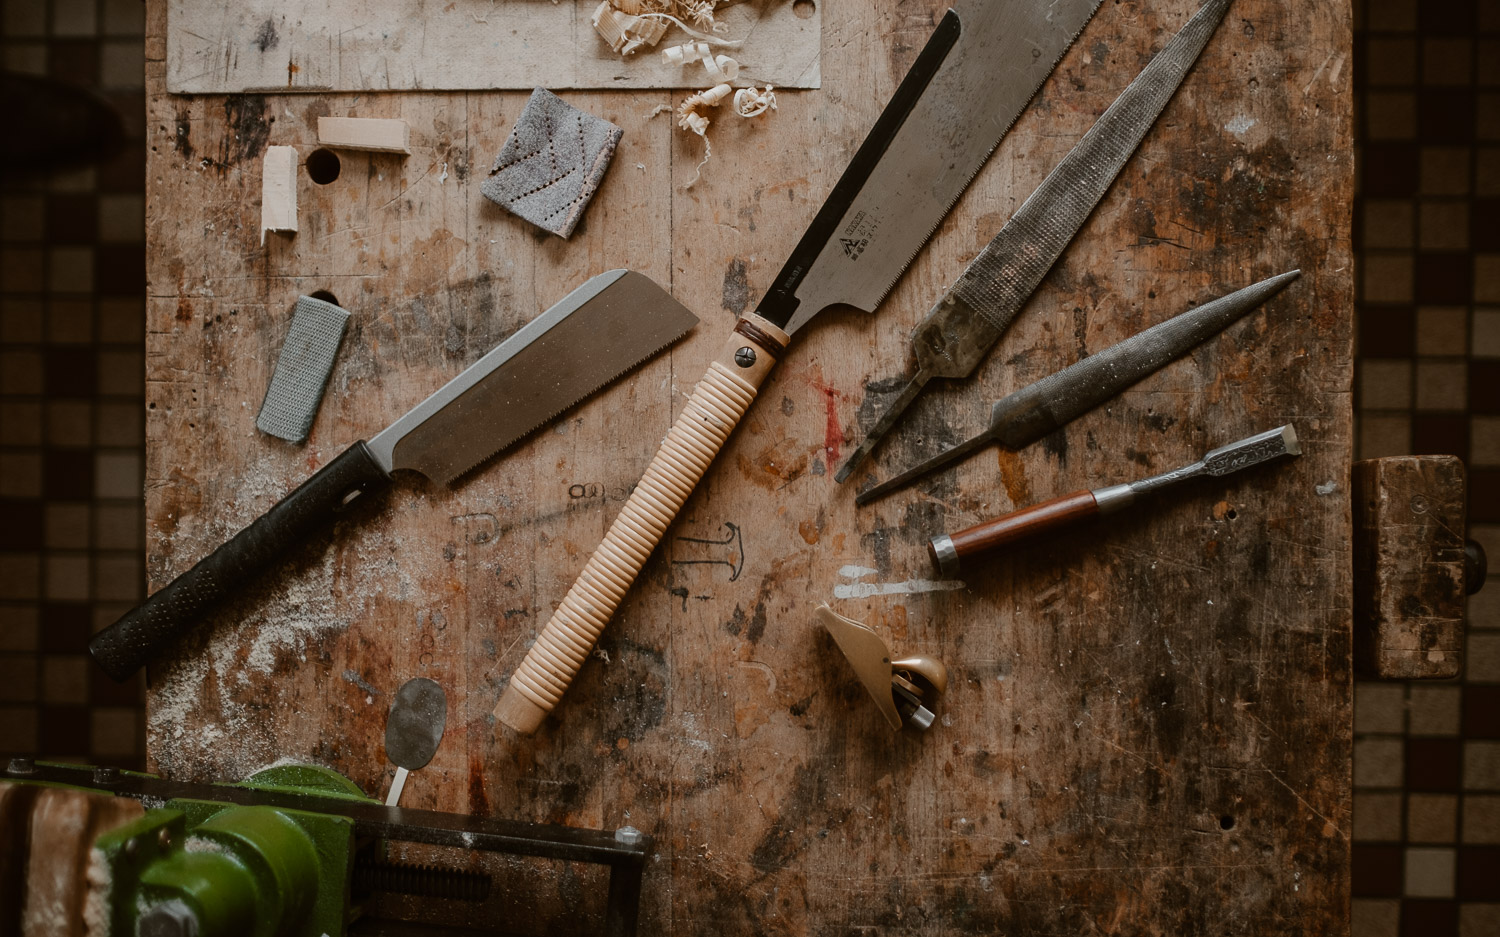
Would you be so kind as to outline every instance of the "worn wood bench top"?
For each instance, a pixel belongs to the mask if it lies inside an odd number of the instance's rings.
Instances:
[[[412,775],[402,804],[603,828],[631,824],[657,836],[643,896],[643,933],[1347,933],[1350,790],[1351,114],[1349,5],[1238,0],[1153,132],[976,379],[933,393],[876,456],[879,475],[981,428],[990,401],[1196,303],[1295,266],[1304,277],[1264,310],[1045,442],[1014,455],[988,450],[943,480],[860,509],[831,475],[906,368],[906,336],[938,295],[1196,6],[1188,0],[1106,3],[877,315],[833,313],[800,338],[652,560],[558,712],[528,741],[498,738],[488,718],[503,684],[601,536],[736,314],[754,306],[932,29],[943,3],[839,3],[825,9],[821,91],[786,92],[769,118],[713,122],[713,157],[688,189],[702,145],[651,111],[676,99],[665,92],[573,92],[566,99],[625,128],[613,167],[571,241],[539,233],[479,196],[479,184],[526,99],[524,92],[169,96],[164,89],[165,0],[149,2],[148,550],[152,588],[165,584],[354,440],[369,437],[589,275],[620,265],[644,271],[705,320],[688,339],[448,491],[408,482],[379,510],[293,557],[150,675],[149,750],[155,769],[179,777],[233,780],[280,758],[331,764],[378,796],[389,782],[382,735],[393,691],[413,675],[441,682],[451,703],[447,735],[432,765]],[[1129,514],[987,562],[957,591],[912,592],[897,583],[928,578],[927,538],[1074,489],[1118,483],[1192,460],[1207,449],[1290,420],[1304,441],[1300,460],[1191,487]],[[353,318],[311,440],[294,447],[253,427],[297,295],[329,290]],[[820,602],[874,627],[900,652],[940,657],[952,675],[937,726],[893,738],[812,613]],[[300,233],[258,244],[261,156],[271,143],[314,150],[318,115],[400,117],[411,123],[412,156],[342,153],[340,177],[322,186],[299,174]],[[512,900],[539,920],[603,902],[585,879],[554,869]]]

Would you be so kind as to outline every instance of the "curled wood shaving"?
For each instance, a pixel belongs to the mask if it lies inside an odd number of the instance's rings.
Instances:
[[[703,63],[709,75],[710,80],[716,83],[721,83],[734,80],[738,76],[739,66],[737,61],[727,55],[718,55],[711,58],[704,58]]]
[[[736,113],[743,118],[750,118],[758,116],[769,110],[777,110],[776,98],[771,85],[767,85],[763,90],[757,90],[753,86],[737,90],[733,99],[733,106]]]
[[[725,55],[715,55],[707,42],[697,42],[679,45],[662,50],[662,59],[668,64],[687,65],[701,61],[712,83],[718,84],[734,80],[738,76],[739,64],[735,59]]]
[[[689,189],[701,177],[701,168],[711,157],[711,143],[705,134],[711,120],[696,111],[700,108],[716,107],[731,93],[732,89],[729,84],[719,84],[705,91],[690,96],[679,105],[677,113],[679,127],[696,134],[703,140],[705,147],[704,157],[696,167],[694,177],[684,187]]]
[[[643,46],[654,46],[665,34],[668,24],[644,15],[627,14],[612,4],[615,0],[603,0],[590,19],[597,33],[614,51],[627,56]]]
[[[727,30],[727,25],[715,21],[714,13],[721,0],[602,0],[590,19],[596,30],[612,50],[627,55],[644,46],[654,46],[671,25],[675,25],[690,37],[713,46],[740,47],[743,41],[722,39],[719,35]],[[707,66],[712,72],[713,60],[709,58]]]
[[[667,64],[688,65],[698,61],[708,60],[712,58],[712,49],[707,42],[695,42],[682,44],[664,49],[661,54],[663,61]]]

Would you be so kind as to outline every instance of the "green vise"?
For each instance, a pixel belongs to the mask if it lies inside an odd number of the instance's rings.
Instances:
[[[288,937],[341,934],[357,912],[349,898],[356,845],[353,820],[342,816],[266,806],[242,806],[206,800],[173,800],[132,823],[101,836],[96,844],[91,879],[108,882],[109,933],[161,937]],[[243,782],[242,787],[339,797],[372,804],[354,784],[332,770],[293,764],[264,770]]]

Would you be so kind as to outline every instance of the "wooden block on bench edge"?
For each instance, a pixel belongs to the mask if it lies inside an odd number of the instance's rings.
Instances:
[[[336,117],[318,117],[318,142],[325,147],[395,153],[410,155],[410,137],[409,126],[404,120]]]
[[[1461,670],[1465,605],[1465,537],[1466,491],[1464,463],[1452,456],[1398,456],[1357,462],[1352,469],[1354,581],[1354,664],[1360,673],[1386,679],[1442,679],[1456,676]]]
[[[261,226],[261,243],[265,244],[265,235],[268,230],[295,234],[297,230],[297,151],[291,146],[269,146],[263,159],[262,213]]]

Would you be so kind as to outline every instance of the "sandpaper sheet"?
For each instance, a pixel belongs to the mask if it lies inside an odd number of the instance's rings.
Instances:
[[[674,27],[658,46],[623,59],[600,40],[589,20],[598,0],[286,0],[168,0],[167,87],[170,93],[205,93],[418,90],[665,88],[704,88],[710,85],[700,64],[686,67],[662,63],[659,49],[692,39]],[[738,84],[769,83],[783,89],[820,87],[821,0],[747,0],[720,8],[718,20],[728,26],[724,38],[745,40],[740,48],[718,50],[741,62]]]

